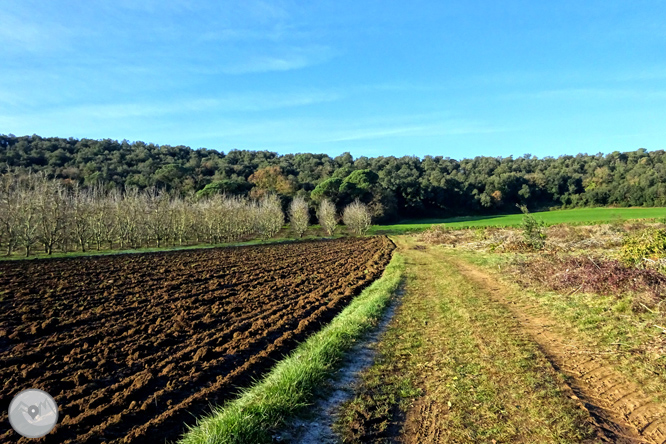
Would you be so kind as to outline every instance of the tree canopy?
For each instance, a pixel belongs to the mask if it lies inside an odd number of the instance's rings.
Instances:
[[[104,139],[44,138],[36,135],[20,137],[0,134],[0,170],[43,172],[66,183],[77,183],[85,187],[101,186],[112,189],[153,187],[182,195],[221,193],[260,197],[267,193],[276,193],[284,197],[303,196],[316,204],[326,197],[340,207],[357,199],[367,204],[376,218],[387,220],[403,217],[439,216],[478,213],[515,212],[517,203],[533,209],[557,206],[666,206],[666,152],[641,150],[592,155],[584,154],[539,158],[529,155],[517,157],[479,157],[458,160],[443,156],[365,157],[354,159],[349,152],[336,157],[306,153],[281,155],[268,151],[232,150],[226,153],[214,150]]]

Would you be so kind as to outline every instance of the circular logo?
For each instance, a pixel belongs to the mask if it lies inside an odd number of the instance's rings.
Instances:
[[[17,394],[10,403],[8,415],[10,424],[15,431],[21,435],[28,438],[38,438],[46,435],[53,429],[57,422],[58,416],[58,408],[54,399],[47,392],[37,389],[27,389]]]

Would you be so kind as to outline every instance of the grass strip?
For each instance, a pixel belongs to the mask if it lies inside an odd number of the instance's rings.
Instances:
[[[404,258],[396,252],[381,277],[368,287],[357,297],[327,326],[304,342],[288,357],[278,363],[270,373],[255,385],[244,391],[239,398],[215,409],[210,415],[199,420],[196,426],[191,427],[179,443],[184,444],[271,443],[273,434],[290,419],[305,411],[319,392],[322,385],[342,363],[344,353],[371,328],[376,325],[401,282],[404,270]]]

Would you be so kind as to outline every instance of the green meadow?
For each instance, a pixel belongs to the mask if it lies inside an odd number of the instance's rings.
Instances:
[[[543,220],[548,226],[562,223],[574,224],[611,222],[620,220],[666,218],[666,207],[638,207],[636,208],[587,208],[547,211],[533,213],[537,219]],[[405,220],[400,223],[391,225],[378,225],[371,227],[369,234],[402,234],[408,232],[424,230],[435,224],[442,224],[451,228],[486,227],[492,226],[497,227],[519,226],[524,215],[518,214],[471,216],[456,217],[441,219],[423,219]]]

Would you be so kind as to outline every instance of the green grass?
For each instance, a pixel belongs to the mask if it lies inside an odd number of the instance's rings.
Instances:
[[[279,362],[269,374],[254,386],[244,391],[240,397],[220,408],[216,408],[211,415],[199,420],[197,425],[190,429],[180,443],[185,444],[270,443],[275,432],[285,425],[290,418],[303,413],[319,393],[323,384],[341,364],[343,356],[364,333],[376,324],[401,282],[404,268],[404,258],[396,253],[380,278],[367,288],[346,307],[331,323],[298,347],[289,357]]]
[[[454,254],[443,249],[430,247],[425,250],[414,250],[412,238],[404,237],[396,240],[406,258],[406,290],[401,304],[379,346],[379,356],[372,368],[365,373],[356,397],[341,409],[344,414],[337,427],[347,442],[393,442],[391,436],[402,429],[404,442],[445,442],[468,443],[514,442],[533,443],[569,443],[584,442],[592,432],[587,422],[588,418],[560,389],[561,377],[552,368],[537,345],[517,333],[517,322],[509,310],[491,299],[484,289],[471,282],[452,265],[451,259]],[[415,429],[421,429],[424,433],[413,435]]]
[[[563,223],[575,224],[611,222],[620,219],[646,219],[666,217],[666,208],[661,207],[655,208],[641,208],[588,208],[548,211],[533,213],[537,218],[542,220],[548,225]],[[510,215],[468,216],[441,219],[433,219],[407,220],[398,224],[388,225],[378,225],[371,227],[369,234],[402,234],[425,230],[436,224],[443,224],[451,228],[484,227],[493,226],[498,227],[519,226],[522,220],[523,214],[508,214]]]

